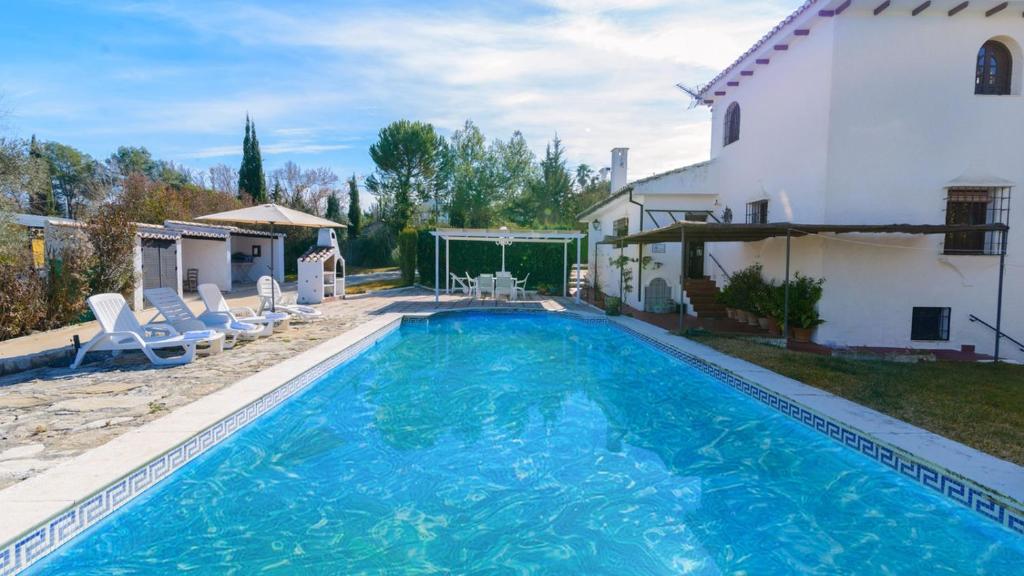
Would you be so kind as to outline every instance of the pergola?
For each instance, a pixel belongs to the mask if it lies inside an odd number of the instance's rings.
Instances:
[[[439,228],[431,232],[435,239],[435,303],[439,302],[440,290],[440,268],[439,263],[440,241],[444,239],[446,251],[445,267],[446,293],[450,293],[450,253],[448,249],[450,241],[463,241],[492,242],[502,247],[502,271],[505,271],[505,249],[514,243],[551,243],[563,245],[563,274],[568,267],[568,246],[572,241],[576,240],[576,262],[577,266],[576,283],[576,302],[580,302],[580,285],[579,270],[581,254],[580,243],[586,234],[576,231],[542,230],[511,230],[506,227],[495,229],[471,229]],[[563,296],[567,296],[568,283],[563,281]]]
[[[994,355],[995,361],[999,360],[1000,341],[1003,335],[1001,331],[1003,282],[1005,267],[1007,224],[999,223],[970,225],[954,224],[803,224],[786,222],[758,224],[744,224],[697,222],[678,222],[665,227],[621,237],[607,239],[604,243],[620,246],[636,244],[642,245],[655,243],[716,242],[756,242],[775,237],[786,237],[785,285],[786,289],[783,334],[788,334],[790,261],[791,238],[810,235],[831,234],[893,234],[928,235],[973,232],[988,232],[1000,234],[998,242],[992,243],[1000,258],[997,302]],[[685,275],[687,250],[683,249],[681,253],[682,274]],[[680,307],[680,330],[682,330],[684,310]]]

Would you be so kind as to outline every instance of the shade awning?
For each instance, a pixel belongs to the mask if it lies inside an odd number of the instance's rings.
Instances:
[[[492,241],[505,240],[511,242],[565,243],[584,238],[587,234],[577,231],[555,230],[525,230],[440,228],[430,232],[431,234],[445,240],[482,241]]]
[[[901,234],[924,235],[982,231],[991,232],[1008,230],[1008,226],[1000,223],[973,225],[919,224],[805,224],[791,223],[739,224],[680,222],[662,228],[604,241],[603,243],[618,245],[669,243],[680,242],[684,239],[693,242],[752,242],[788,235],[795,237],[824,233],[843,234]]]
[[[272,224],[290,226],[320,228],[346,228],[345,225],[300,211],[270,203],[197,217],[196,220],[205,220],[253,224]]]

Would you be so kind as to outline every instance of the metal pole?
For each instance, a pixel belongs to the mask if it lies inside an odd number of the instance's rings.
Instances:
[[[578,305],[581,297],[580,294],[581,290],[580,285],[580,278],[581,270],[580,272],[581,260],[581,238],[576,238],[576,255],[577,253],[576,261],[577,261],[575,285],[576,285],[576,289],[575,300]]]
[[[686,264],[685,233],[685,227],[680,225],[681,269],[680,278],[679,311],[679,331],[681,335],[684,330],[684,318],[685,314],[683,302],[683,296],[685,288]]]
[[[445,246],[446,252],[446,293],[450,295],[451,294],[451,290],[450,259],[450,241],[447,237],[446,240]]]
[[[505,271],[506,263],[505,253],[506,247],[504,243],[501,244],[502,252],[501,271],[503,272]]]
[[[439,301],[439,236],[435,234],[435,303],[436,305]]]
[[[568,279],[567,278],[568,270],[568,266],[567,253],[568,241],[563,244],[563,297],[567,296]]]
[[[789,335],[789,314],[790,272],[791,238],[791,229],[787,228],[786,239],[786,256],[785,273],[784,296],[784,311],[783,334],[784,341],[788,343]]]
[[[271,311],[276,313],[276,290],[273,288],[276,281],[275,268],[274,243],[275,245],[274,227],[274,223],[270,222],[271,242],[271,279],[272,277],[271,288],[272,304]]]
[[[1007,232],[1003,231],[1001,235],[1001,244],[999,267],[998,292],[997,299],[996,326],[996,330],[994,353],[994,362],[998,364],[1000,355],[1000,342],[1002,335],[1001,329],[1003,292],[1005,265]]]

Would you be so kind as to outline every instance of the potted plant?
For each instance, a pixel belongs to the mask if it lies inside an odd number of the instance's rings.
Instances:
[[[765,283],[762,277],[762,267],[761,263],[756,263],[736,273],[732,276],[727,287],[728,292],[727,301],[736,310],[735,320],[757,326],[757,315],[751,312],[754,310],[755,295],[762,290]]]
[[[789,302],[789,320],[794,341],[799,342],[809,342],[814,329],[825,321],[820,316],[817,307],[823,293],[824,279],[816,279],[796,273],[795,278],[790,284]]]
[[[607,315],[612,316],[616,316],[621,314],[621,299],[616,296],[606,296],[604,300],[605,304],[605,310]]]

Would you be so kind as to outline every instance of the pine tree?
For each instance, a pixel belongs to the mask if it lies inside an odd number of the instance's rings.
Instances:
[[[243,157],[239,172],[239,198],[243,198],[247,194],[254,203],[258,204],[267,202],[267,187],[255,125],[247,115],[246,122],[245,136],[243,142]]]
[[[272,190],[271,197],[273,203],[277,204],[281,204],[283,197],[284,191],[279,179],[275,178],[274,183]]]
[[[355,174],[348,180],[349,191],[348,224],[348,235],[350,239],[358,238],[360,232],[362,215],[360,206],[359,193],[357,182]]]
[[[340,222],[342,216],[340,199],[336,190],[332,190],[327,198],[327,202],[325,216],[326,219],[334,222]]]

